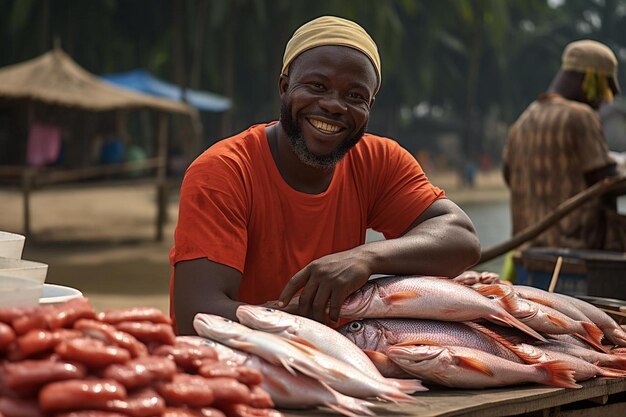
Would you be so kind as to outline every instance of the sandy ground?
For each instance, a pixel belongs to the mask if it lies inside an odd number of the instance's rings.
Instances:
[[[153,306],[168,312],[168,288],[170,269],[168,258],[178,213],[178,196],[176,188],[171,192],[168,207],[168,218],[162,243],[155,241],[156,193],[153,184],[141,184],[84,183],[75,185],[37,190],[31,196],[31,227],[33,234],[26,242],[22,258],[49,264],[46,282],[70,286],[81,290],[99,311],[111,308],[135,306]],[[446,190],[448,197],[460,204],[483,201],[503,201],[509,196],[498,171],[479,173],[475,188],[459,188],[457,179],[452,173],[430,174],[431,181]],[[0,186],[0,230],[23,234],[22,197],[18,189]]]

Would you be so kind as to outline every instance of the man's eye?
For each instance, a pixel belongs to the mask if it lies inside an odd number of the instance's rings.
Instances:
[[[365,97],[362,94],[354,92],[352,92],[348,94],[348,97],[351,99],[357,100],[361,100],[365,101]]]
[[[323,85],[320,83],[310,83],[311,87],[315,89],[320,91],[324,89],[324,85]]]

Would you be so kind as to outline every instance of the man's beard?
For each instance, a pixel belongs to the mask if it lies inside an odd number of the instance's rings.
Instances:
[[[287,135],[290,145],[300,161],[309,166],[321,169],[328,169],[332,168],[345,156],[347,152],[357,144],[366,131],[367,123],[359,130],[355,136],[346,139],[334,150],[329,153],[322,155],[314,154],[307,146],[299,122],[293,119],[291,109],[291,105],[287,105],[284,100],[281,104],[280,123]]]

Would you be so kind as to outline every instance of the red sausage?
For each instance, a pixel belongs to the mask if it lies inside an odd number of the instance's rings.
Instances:
[[[82,411],[77,411],[62,413],[56,413],[53,417],[129,417],[125,414],[121,414],[116,412],[107,411],[91,410],[80,410]]]
[[[13,330],[10,326],[4,323],[0,322],[0,352],[4,351],[16,338],[15,332]]]
[[[221,408],[229,417],[284,417],[283,414],[276,410],[268,408],[264,409],[255,408],[248,405],[242,404],[229,404]]]
[[[63,340],[68,340],[82,336],[82,333],[78,331],[69,329],[57,329],[53,331],[34,329],[23,335],[17,339],[17,346],[19,351],[23,357],[29,357],[43,352],[52,351],[57,344]]]
[[[82,331],[86,334],[97,339],[119,346],[129,351],[133,357],[145,356],[148,352],[147,347],[133,336],[117,329],[111,325],[94,320],[81,319],[74,323],[74,328]]]
[[[125,388],[120,384],[115,381],[109,380],[99,380],[75,379],[65,381],[55,382],[47,385],[39,392],[39,405],[43,412],[68,411],[86,409],[105,409],[108,401],[115,400],[123,400],[127,398],[127,394]]]
[[[53,309],[46,311],[45,317],[47,325],[51,329],[66,327],[70,327],[78,320],[83,318],[90,319],[97,317],[95,311],[86,298],[81,297],[66,302],[57,306]]]
[[[7,324],[11,324],[15,319],[19,317],[31,315],[32,313],[37,307],[0,307],[0,322]]]
[[[222,362],[211,360],[203,361],[201,365],[198,369],[198,374],[204,377],[209,378],[222,377],[233,378],[239,380],[239,373],[236,367]]]
[[[124,363],[130,360],[130,353],[126,350],[120,347],[107,345],[100,341],[92,338],[82,337],[63,341],[56,346],[55,351],[60,357],[67,360],[79,362],[91,368],[98,368],[117,363]]]
[[[125,321],[114,325],[117,329],[130,334],[142,342],[148,344],[152,342],[168,345],[174,345],[176,339],[171,325],[163,323],[158,323],[131,321]]]
[[[212,360],[217,360],[217,354],[215,350],[207,346],[174,345],[176,346],[166,345],[157,347],[153,352],[154,355],[172,357],[179,367],[187,371],[196,372],[201,365],[203,360],[207,359]]]
[[[176,374],[171,382],[156,384],[156,388],[166,401],[168,405],[175,406],[181,406],[186,405],[192,407],[204,407],[212,404],[214,397],[211,387],[210,380],[197,375],[181,374]]]
[[[125,400],[112,400],[108,402],[106,406],[107,410],[122,413],[131,417],[145,417],[160,416],[166,408],[165,400],[157,394],[153,389],[147,388],[128,395],[130,396]]]
[[[251,393],[249,388],[235,379],[231,378],[216,377],[214,378],[206,379],[206,385],[210,388],[213,393],[215,403],[223,404],[226,403],[240,403],[249,404],[251,401]]]
[[[215,408],[207,407],[205,407],[200,410],[201,415],[204,417],[226,417],[226,416],[222,411]]]
[[[109,310],[98,314],[98,320],[111,324],[115,324],[127,321],[146,321],[154,323],[159,323],[170,324],[172,323],[171,319],[158,309],[150,307],[132,307],[130,308]]]
[[[108,366],[103,373],[104,377],[112,379],[117,381],[129,389],[135,388],[148,385],[154,382],[171,380],[174,375],[177,371],[176,365],[172,359],[164,357],[150,356],[146,356],[132,360],[122,364],[116,364]]]
[[[245,366],[235,366],[238,373],[237,380],[245,384],[249,387],[252,387],[261,384],[263,381],[263,374],[259,370],[255,369]]]
[[[7,417],[43,417],[43,413],[39,409],[38,405],[36,401],[30,401],[16,398],[12,398],[4,396],[0,396],[0,413]]]
[[[77,379],[84,378],[87,372],[83,366],[79,364],[75,364],[59,361],[49,360],[27,360],[11,363],[5,363],[3,368],[4,372],[4,381],[7,387],[21,393],[28,393],[32,392],[45,384],[56,381],[70,379]]]
[[[186,408],[174,408],[168,407],[161,415],[160,417],[206,417],[199,410],[195,410]]]
[[[250,390],[251,392],[250,401],[249,405],[256,408],[273,408],[275,404],[274,403],[269,393],[259,386],[255,386]]]

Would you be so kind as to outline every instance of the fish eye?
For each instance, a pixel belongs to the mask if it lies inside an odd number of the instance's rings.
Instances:
[[[361,322],[359,321],[354,321],[349,324],[349,330],[352,332],[360,331],[363,326]]]

